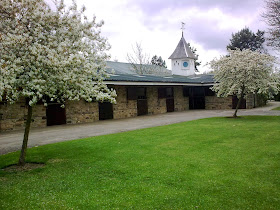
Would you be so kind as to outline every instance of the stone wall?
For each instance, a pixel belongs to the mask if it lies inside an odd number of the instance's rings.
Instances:
[[[209,110],[224,109],[232,109],[232,96],[225,97],[209,96],[205,96],[205,109]]]
[[[83,100],[79,101],[67,101],[65,105],[66,117],[66,124],[72,124],[93,122],[99,120],[99,111],[98,102],[93,102],[89,103]],[[27,114],[27,109],[24,99],[14,104],[0,104],[0,131],[7,130],[15,130],[24,128],[24,124]],[[133,117],[137,117],[137,100],[127,100],[127,86],[114,86],[117,92],[117,104],[113,105],[113,118],[117,119]],[[159,86],[147,86],[146,89],[148,108],[148,115],[167,113],[166,104],[166,98],[158,99],[158,90]],[[205,96],[205,109],[232,109],[232,98],[231,96],[224,98],[219,98],[215,96]],[[189,98],[183,96],[183,86],[173,86],[174,94],[174,107],[175,111],[184,111],[189,109]],[[40,104],[33,107],[33,118],[32,127],[45,127],[47,123],[46,111],[46,107]],[[254,104],[254,95],[250,95],[246,98],[247,108],[253,108]]]
[[[183,94],[183,87],[181,86],[176,86],[173,88],[174,94],[174,107],[175,111],[184,111],[189,109],[189,99],[188,97],[184,97]]]
[[[67,101],[65,105],[66,119],[66,123],[69,124],[85,123],[92,122],[99,120],[99,113],[98,102],[86,102],[85,100],[81,100],[79,101]]]
[[[246,97],[246,109],[251,109],[255,107],[255,101],[254,94],[248,94]]]
[[[251,109],[255,107],[260,107],[266,105],[267,101],[267,96],[264,94],[248,94],[246,97],[246,107],[247,109]]]
[[[114,105],[113,106],[113,118],[115,119],[119,119],[133,117],[137,116],[137,100],[127,100],[127,91],[126,86],[115,86],[114,89],[115,89],[117,93],[117,96],[116,100],[118,102]]]
[[[21,100],[14,104],[0,104],[0,131],[9,130],[16,130],[23,129],[25,126],[25,120],[27,117],[27,107],[24,99],[21,99]],[[46,108],[41,104],[39,104],[33,107],[33,113],[31,127],[45,127],[46,125]]]
[[[148,109],[148,113],[149,115],[165,113],[167,112],[166,105],[166,98],[158,99],[158,87],[154,86],[149,86],[151,87],[147,87],[147,91]]]

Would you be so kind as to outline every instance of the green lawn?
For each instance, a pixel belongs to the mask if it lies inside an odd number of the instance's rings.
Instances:
[[[280,107],[275,107],[277,108],[271,109],[274,110],[280,110]]]
[[[24,172],[14,172],[0,171],[0,209],[197,209],[280,209],[280,117],[272,117],[252,116],[235,119],[231,118],[212,118],[128,132],[59,143],[28,149],[28,161],[46,162],[46,167]],[[0,157],[0,168],[15,163],[20,153],[11,153]]]

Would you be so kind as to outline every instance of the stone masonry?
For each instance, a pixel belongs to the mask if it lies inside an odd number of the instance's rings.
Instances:
[[[162,98],[163,99],[158,99],[158,87],[154,86],[149,86],[151,87],[147,87],[147,91],[148,109],[148,114],[152,115],[155,114],[160,114],[165,113],[167,112],[166,107],[166,99]]]
[[[99,109],[98,102],[93,102],[89,103],[83,100],[78,101],[67,101],[65,105],[66,119],[66,124],[72,124],[93,122],[99,120]],[[26,117],[27,117],[27,107],[24,99],[14,104],[0,103],[0,131],[23,129]],[[116,85],[112,88],[115,88],[117,92],[117,103],[113,105],[113,118],[117,119],[133,117],[137,117],[137,100],[127,100],[127,86],[118,86]],[[166,102],[166,98],[158,98],[158,90],[159,86],[146,86],[146,92],[148,108],[148,114],[151,115],[165,113],[167,112]],[[205,96],[205,109],[232,109],[232,97],[221,98],[214,96]],[[184,111],[189,109],[189,97],[183,97],[183,86],[173,86],[174,104],[174,111]],[[32,127],[45,127],[47,124],[46,108],[42,104],[38,104],[33,109],[33,118]],[[253,95],[246,98],[246,104],[247,108],[253,108],[255,104]]]
[[[82,100],[78,101],[67,101],[65,105],[66,117],[66,123],[69,124],[85,123],[92,122],[99,120],[99,114],[98,103],[96,102],[86,102],[85,100]]]
[[[137,116],[137,101],[135,100],[127,100],[127,90],[125,86],[115,86],[114,89],[115,89],[117,93],[117,97],[116,99],[117,103],[114,105],[113,106],[113,115],[114,119],[118,119],[125,118],[133,117]]]
[[[25,120],[27,117],[27,108],[26,103],[24,99],[21,99],[21,100],[14,104],[0,104],[0,131],[5,130],[15,130],[22,129],[24,128]],[[37,104],[33,109],[33,114],[31,127],[45,127],[46,125],[46,108],[41,104]]]
[[[174,94],[174,101],[175,111],[185,111],[189,109],[189,99],[188,97],[184,97],[183,94],[183,87],[181,86],[177,86],[173,88]]]
[[[205,109],[208,110],[226,109],[232,109],[232,97],[230,96],[223,98],[224,97],[210,96],[205,96]]]

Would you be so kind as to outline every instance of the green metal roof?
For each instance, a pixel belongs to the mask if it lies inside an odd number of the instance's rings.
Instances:
[[[137,74],[136,70],[133,67],[130,63],[116,62],[111,61],[107,61],[107,66],[106,70],[108,73],[112,73],[113,70],[116,74]],[[145,70],[147,71],[146,74],[153,75],[172,75],[172,71],[167,69],[163,67],[159,67],[159,66],[144,64],[146,65],[142,65]],[[139,68],[140,64],[133,64],[138,68]]]
[[[171,75],[173,76],[163,76],[165,77],[150,75],[144,75],[120,74],[116,74],[114,75],[110,75],[110,77],[104,80],[107,81],[117,81],[136,82],[153,82],[172,83],[181,83],[200,84],[213,84],[214,82],[213,75],[205,75],[185,76]]]
[[[110,77],[105,79],[105,81],[131,82],[147,82],[156,83],[154,82],[163,83],[179,83],[200,84],[213,84],[214,82],[213,74],[205,74],[188,76],[172,75],[161,76],[159,75],[149,75],[151,74],[142,75],[136,74],[134,70],[131,65],[132,64],[127,63],[115,62],[111,61],[107,61],[107,73],[108,71]],[[112,74],[112,69],[114,69],[115,74]]]

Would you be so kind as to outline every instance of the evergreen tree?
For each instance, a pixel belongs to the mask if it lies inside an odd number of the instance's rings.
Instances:
[[[265,41],[264,35],[264,31],[262,31],[258,30],[257,33],[252,32],[249,28],[245,27],[245,28],[238,32],[234,34],[232,34],[232,38],[230,39],[230,43],[227,47],[227,49],[235,50],[237,48],[241,50],[248,49],[255,51],[257,50],[264,51],[263,44]]]
[[[190,43],[186,43],[188,44],[190,48],[193,53],[197,58],[195,61],[195,71],[198,72],[199,72],[197,67],[201,65],[201,61],[198,61],[197,49],[191,46]]]
[[[156,65],[162,67],[167,68],[166,63],[162,58],[161,56],[157,57],[157,55],[154,55],[151,60],[151,63],[152,65]]]

